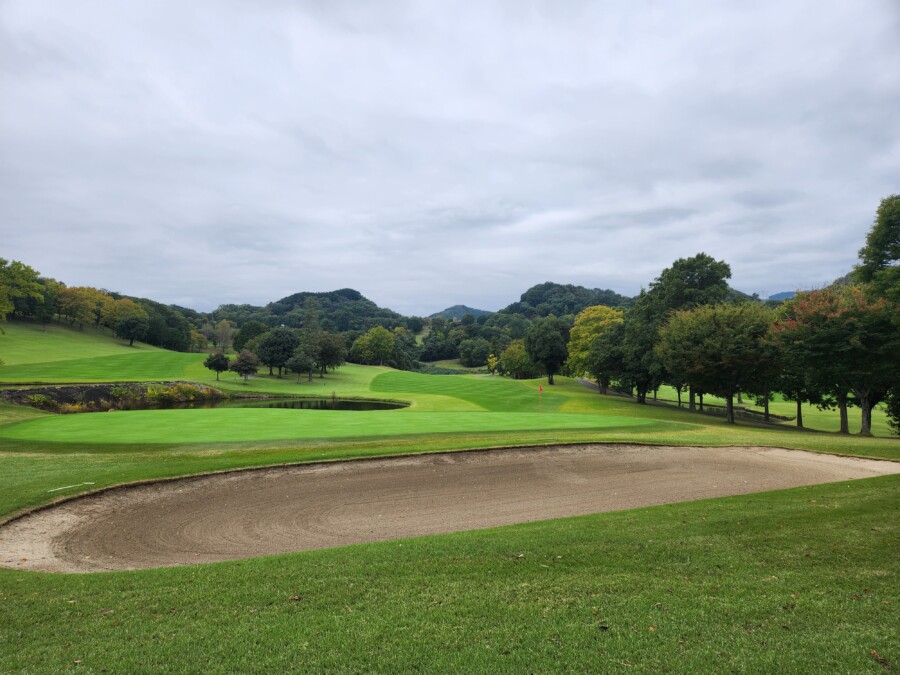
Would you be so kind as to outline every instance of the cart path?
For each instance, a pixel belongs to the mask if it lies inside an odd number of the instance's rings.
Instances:
[[[132,569],[194,564],[497,526],[569,516],[899,473],[900,463],[758,447],[703,448],[597,444],[474,451],[335,462],[226,473],[120,488],[76,499],[27,515],[0,527],[0,566],[20,569],[67,572]]]

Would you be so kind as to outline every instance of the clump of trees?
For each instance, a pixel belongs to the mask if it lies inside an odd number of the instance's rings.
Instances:
[[[572,374],[591,374],[603,390],[613,382],[645,403],[647,394],[664,383],[675,387],[679,397],[686,387],[690,394],[690,409],[695,410],[694,395],[713,394],[726,398],[726,419],[734,423],[734,398],[748,393],[765,407],[768,420],[768,402],[776,391],[797,403],[797,425],[802,426],[801,406],[804,402],[839,409],[841,433],[849,433],[848,407],[855,404],[861,410],[860,434],[871,434],[871,410],[884,400],[891,424],[900,433],[900,304],[900,197],[892,195],[880,204],[873,226],[860,253],[861,262],[852,275],[831,287],[798,295],[776,308],[733,294],[726,284],[731,268],[705,254],[678,260],[660,274],[616,321],[611,307],[590,308],[577,317],[568,346],[570,355],[567,366]]]

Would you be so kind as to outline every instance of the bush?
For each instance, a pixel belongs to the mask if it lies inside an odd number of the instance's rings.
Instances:
[[[50,396],[43,394],[29,394],[26,399],[29,405],[40,409],[49,410],[54,409],[56,405],[55,401]]]

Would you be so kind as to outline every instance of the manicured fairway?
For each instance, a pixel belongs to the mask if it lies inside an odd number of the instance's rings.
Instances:
[[[169,443],[254,441],[284,439],[317,439],[359,437],[400,436],[414,434],[580,429],[613,430],[621,428],[657,429],[665,423],[636,418],[554,413],[537,415],[524,413],[476,413],[454,412],[440,413],[396,411],[353,412],[270,409],[224,409],[129,411],[44,417],[0,428],[0,438],[36,441],[78,443]]]
[[[164,351],[98,356],[86,358],[9,366],[2,366],[0,373],[4,382],[100,382],[149,381],[191,379],[206,379],[210,373],[201,366],[205,355]]]

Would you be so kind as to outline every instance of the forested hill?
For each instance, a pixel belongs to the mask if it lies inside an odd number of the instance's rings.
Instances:
[[[489,311],[473,308],[463,305],[455,305],[441,311],[431,314],[428,318],[442,317],[448,320],[461,320],[465,314],[470,314],[477,319],[480,316],[486,316],[493,313]]]
[[[531,287],[521,295],[520,300],[499,311],[499,313],[521,315],[529,318],[544,317],[552,314],[559,317],[567,315],[576,315],[587,306],[604,305],[612,307],[627,307],[633,303],[633,299],[619,294],[609,289],[594,289],[568,284],[564,285],[552,282],[546,282]]]
[[[341,332],[363,331],[377,325],[392,328],[408,324],[403,316],[389,309],[382,308],[353,289],[342,289],[329,292],[299,292],[268,304],[262,307],[245,304],[238,305],[230,304],[222,305],[211,313],[211,318],[215,321],[226,319],[240,325],[250,320],[259,321],[270,326],[300,327],[312,315],[324,328]]]

